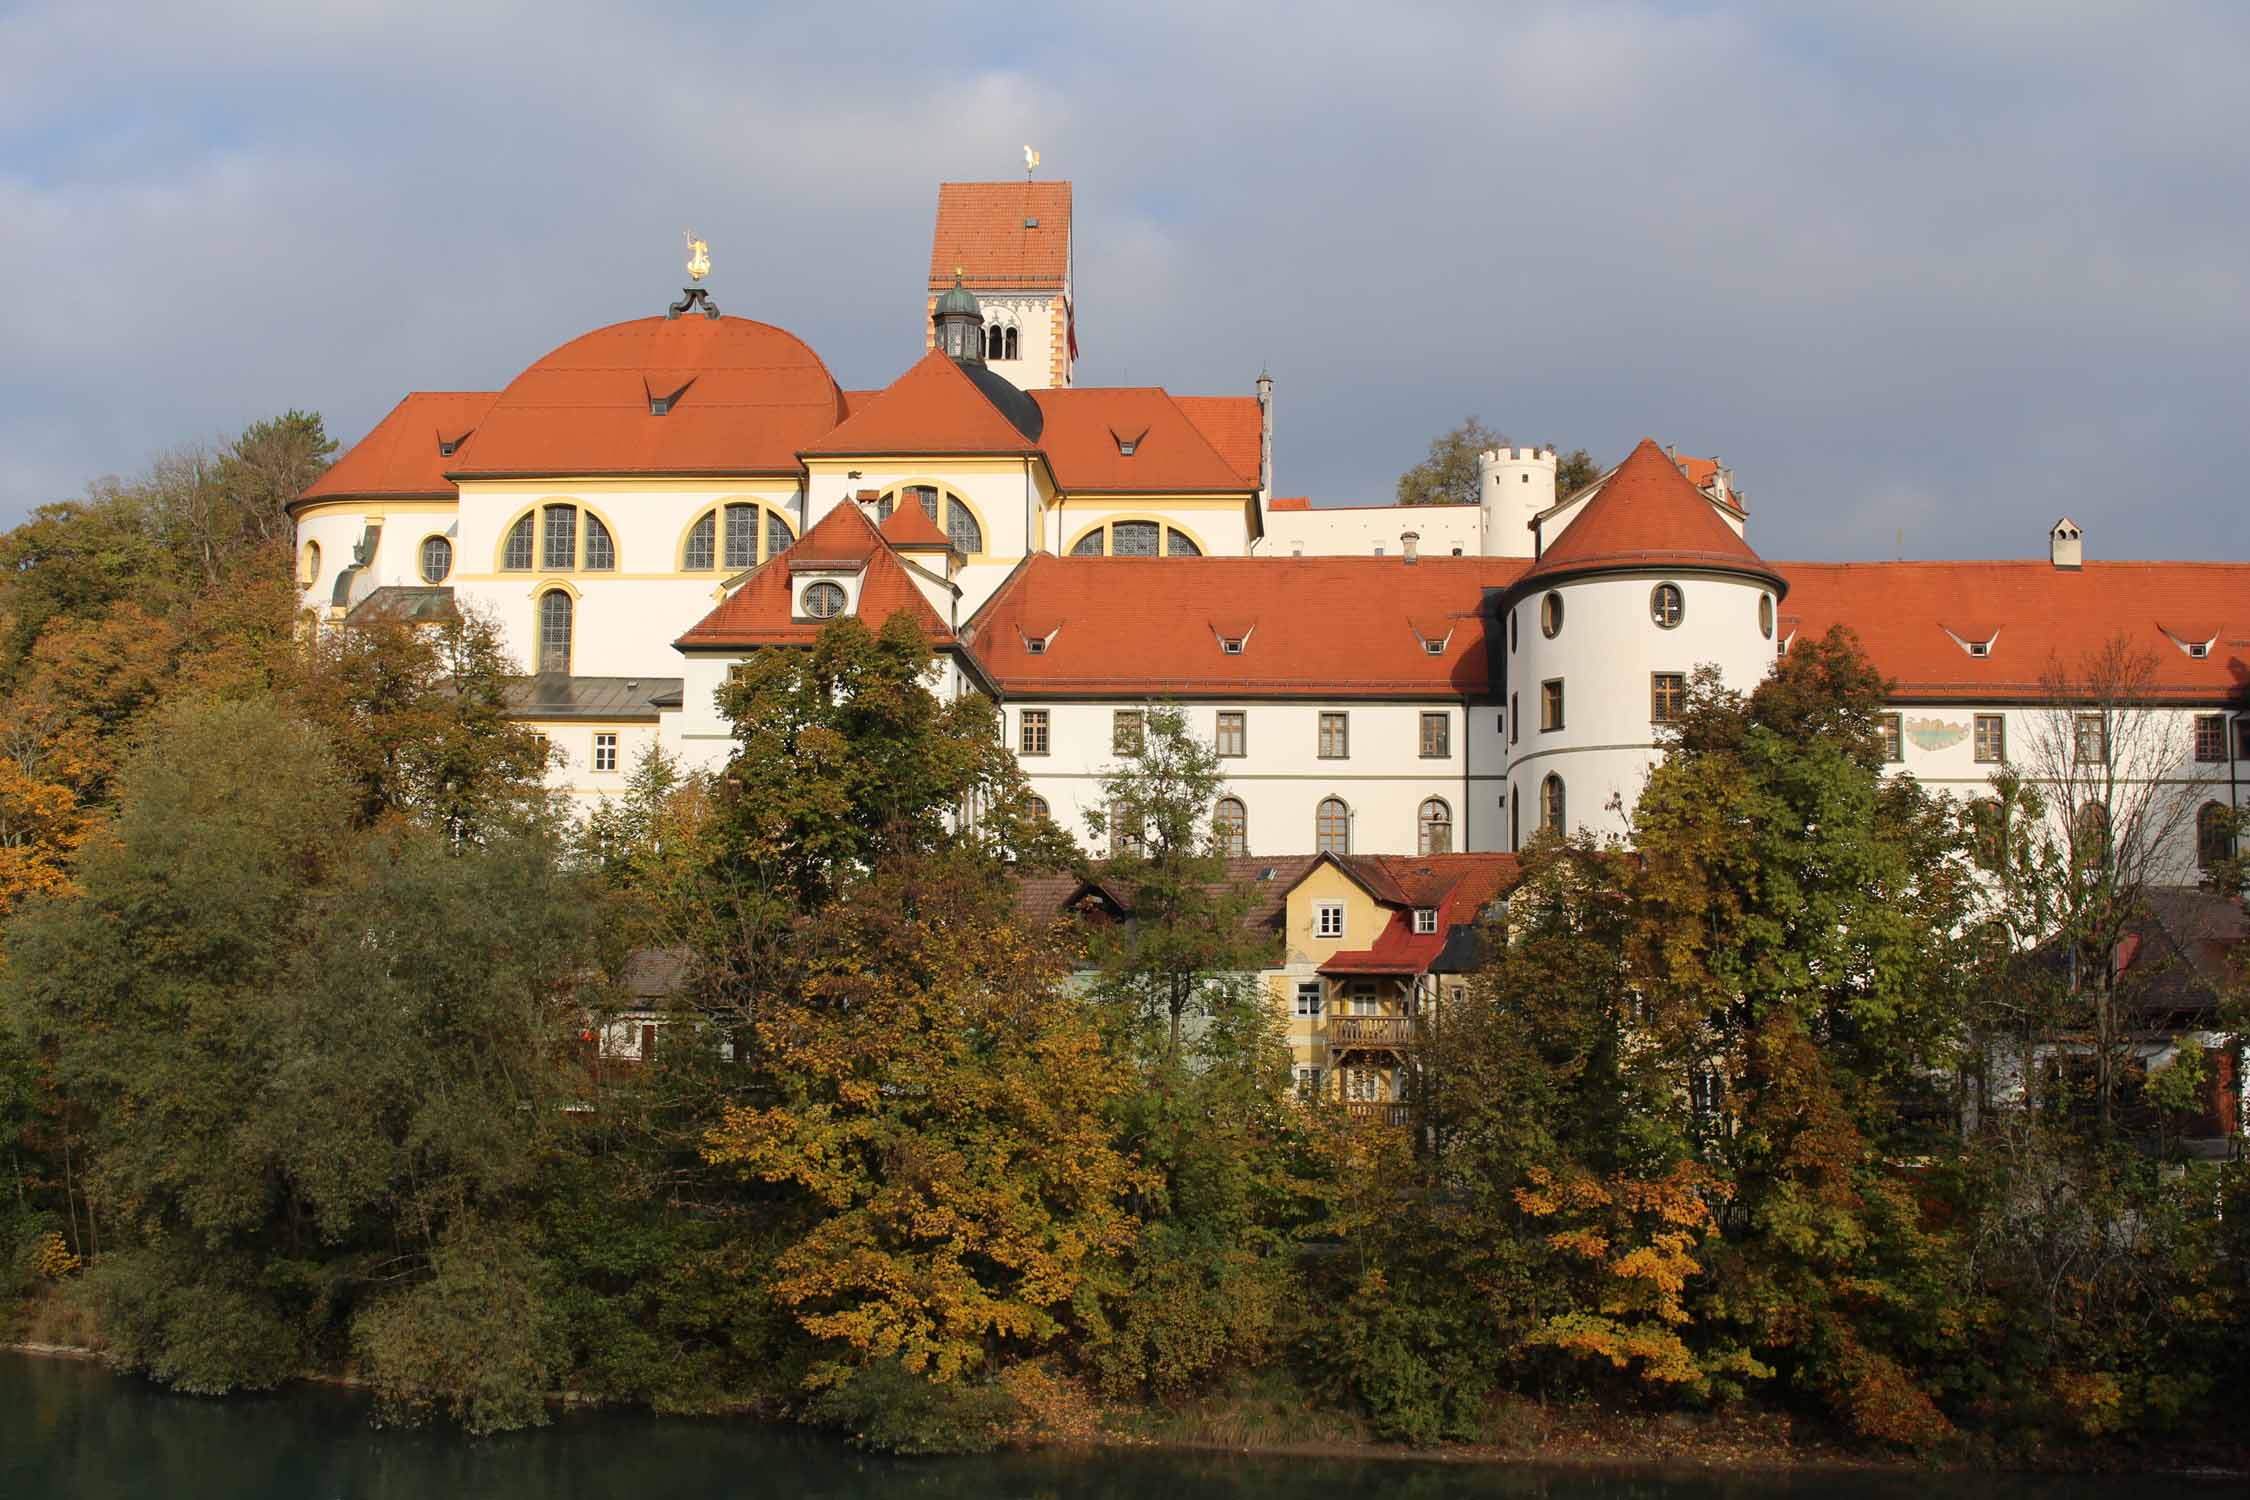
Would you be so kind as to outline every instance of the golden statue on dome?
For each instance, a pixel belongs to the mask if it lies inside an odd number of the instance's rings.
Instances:
[[[692,230],[685,230],[683,235],[687,248],[686,271],[691,284],[683,290],[682,298],[667,309],[667,319],[675,319],[692,311],[700,311],[706,318],[717,319],[720,315],[718,308],[710,299],[708,290],[698,284],[709,273],[711,264],[707,242],[696,236]]]
[[[690,230],[684,232],[688,250],[686,269],[691,281],[700,282],[710,271],[710,260],[707,242],[697,236]]]

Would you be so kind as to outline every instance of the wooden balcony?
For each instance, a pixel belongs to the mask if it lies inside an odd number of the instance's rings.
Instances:
[[[1411,1017],[1396,1016],[1344,1015],[1330,1018],[1328,1029],[1328,1043],[1331,1053],[1354,1049],[1404,1051],[1415,1044],[1415,1023]]]
[[[1344,1107],[1348,1117],[1355,1122],[1373,1123],[1394,1127],[1405,1127],[1411,1123],[1411,1106],[1404,1102],[1376,1102],[1346,1101]]]

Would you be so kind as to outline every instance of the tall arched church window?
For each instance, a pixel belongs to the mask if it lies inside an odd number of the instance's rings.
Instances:
[[[1322,799],[1316,810],[1316,853],[1348,854],[1350,850],[1350,812],[1344,801],[1336,796]]]
[[[967,506],[957,501],[951,501],[947,507],[946,531],[953,547],[965,555],[974,555],[983,552],[983,540],[977,519]]]
[[[754,505],[737,503],[724,506],[724,566],[730,569],[745,568],[756,565],[759,534],[759,508]]]
[[[584,516],[584,567],[589,570],[613,570],[617,567],[616,550],[612,536],[605,524],[597,517],[589,513]]]
[[[528,571],[533,567],[535,514],[528,512],[514,523],[505,537],[502,562],[503,570]]]
[[[1002,340],[1000,326],[995,324],[986,328],[984,336],[985,348],[985,357],[989,360],[1001,359]]]
[[[700,517],[691,528],[683,553],[682,566],[688,570],[706,570],[716,567],[716,512]]]
[[[1220,853],[1228,857],[1241,857],[1248,855],[1247,838],[1247,816],[1245,804],[1237,797],[1227,796],[1217,800],[1213,816],[1213,834]]]
[[[2199,809],[2196,828],[2198,867],[2207,870],[2233,857],[2234,849],[2233,831],[2227,809],[2217,802],[2208,802]]]
[[[566,590],[555,588],[543,593],[539,598],[537,658],[535,668],[538,674],[568,675],[570,671],[574,621],[574,600]]]
[[[1432,798],[1422,803],[1418,813],[1418,848],[1421,855],[1443,854],[1452,852],[1452,821],[1448,805],[1442,799]]]
[[[1548,774],[1541,784],[1540,815],[1542,827],[1559,835],[1566,832],[1567,813],[1564,783],[1558,775]]]
[[[576,564],[578,508],[567,505],[549,505],[542,509],[542,568],[549,571],[571,569]]]

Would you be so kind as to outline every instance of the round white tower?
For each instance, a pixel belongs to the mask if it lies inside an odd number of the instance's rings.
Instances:
[[[1478,457],[1481,556],[1528,557],[1534,554],[1531,519],[1554,503],[1557,462],[1553,448],[1511,447],[1483,451]]]

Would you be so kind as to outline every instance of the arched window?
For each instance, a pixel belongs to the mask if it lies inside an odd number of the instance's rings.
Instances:
[[[453,561],[453,549],[451,541],[443,536],[431,536],[424,539],[420,549],[420,573],[425,583],[432,585],[441,584],[451,573]]]
[[[1348,807],[1342,799],[1329,796],[1320,802],[1316,811],[1316,852],[1342,854],[1350,853],[1350,816]]]
[[[1111,556],[1153,557],[1159,555],[1160,525],[1152,521],[1119,521],[1111,526]]]
[[[597,517],[588,512],[584,517],[584,542],[583,565],[587,570],[614,570],[617,566],[615,545],[608,527]]]
[[[985,329],[986,359],[995,360],[1002,358],[1003,340],[1001,328],[997,323]]]
[[[536,673],[543,675],[568,675],[570,671],[573,631],[574,600],[565,590],[558,588],[543,593],[539,600],[539,623]]]
[[[1684,615],[1684,601],[1681,589],[1674,583],[1660,583],[1652,589],[1650,604],[1652,619],[1660,628],[1668,629],[1677,628]]]
[[[733,502],[699,516],[690,527],[682,544],[680,566],[687,571],[709,570],[722,565],[727,569],[746,569],[785,550],[796,538],[783,511],[753,502]]]
[[[2073,828],[2073,863],[2082,868],[2106,867],[2110,861],[2112,831],[2107,807],[2098,802],[2087,804],[2080,809]]]
[[[812,583],[805,589],[802,600],[805,615],[812,619],[827,620],[841,613],[846,603],[846,593],[841,585],[832,581],[823,580]]]
[[[1199,546],[1190,538],[1176,529],[1168,529],[1166,535],[1166,552],[1168,556],[1179,557],[1199,557],[1203,555]]]
[[[1418,852],[1423,855],[1442,854],[1453,852],[1453,827],[1449,807],[1443,799],[1431,798],[1422,803],[1418,812]]]
[[[1205,555],[1199,544],[1186,533],[1153,519],[1125,519],[1096,525],[1074,541],[1068,550],[1070,556],[1199,557]]]
[[[502,569],[512,571],[528,571],[533,567],[534,547],[534,515],[528,511],[513,524],[506,536],[503,550]]]
[[[1105,550],[1104,533],[1102,528],[1097,527],[1080,538],[1070,549],[1070,556],[1103,556]]]
[[[542,511],[541,551],[542,569],[550,571],[572,569],[577,559],[578,512],[576,507],[567,505],[548,505]]]
[[[909,484],[881,497],[877,503],[877,521],[887,520],[900,500],[910,498],[920,505],[926,515],[944,529],[953,547],[965,555],[973,556],[983,551],[982,531],[976,515],[964,501],[934,486]]]
[[[1559,775],[1548,774],[1541,783],[1540,808],[1541,827],[1558,834],[1565,834],[1567,815],[1565,786]]]
[[[716,512],[703,515],[691,527],[683,553],[682,565],[685,570],[704,570],[716,567]]]
[[[1758,606],[1758,619],[1762,635],[1769,640],[1773,637],[1775,626],[1775,610],[1773,597],[1768,594],[1760,594]]]
[[[1005,331],[1003,359],[1014,360],[1020,357],[1019,332],[1015,326],[1006,326]]]
[[[1558,635],[1563,623],[1564,601],[1559,592],[1550,591],[1543,598],[1541,606],[1541,625],[1543,633],[1550,639]]]
[[[1035,794],[1028,796],[1028,810],[1034,818],[1045,820],[1051,817],[1050,806],[1046,799]]]
[[[308,541],[304,548],[304,586],[309,587],[316,583],[320,575],[321,567],[321,549],[317,541]]]
[[[2226,807],[2216,802],[2207,802],[2198,811],[2196,830],[2198,867],[2207,870],[2233,857],[2234,849],[2232,820]]]
[[[1221,855],[1229,857],[1239,857],[1248,855],[1247,838],[1247,816],[1245,804],[1233,795],[1218,799],[1213,816],[1213,833]]]

